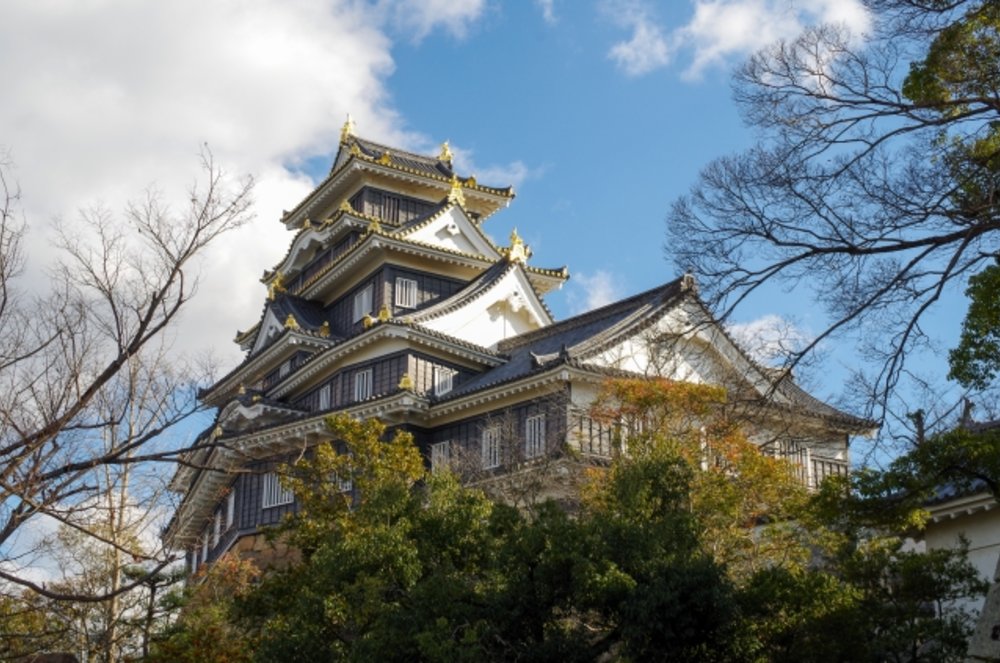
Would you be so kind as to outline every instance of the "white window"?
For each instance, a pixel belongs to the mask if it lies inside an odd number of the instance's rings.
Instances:
[[[227,529],[233,525],[235,516],[235,486],[233,486],[227,495],[226,506],[226,512],[225,525]]]
[[[446,394],[452,390],[453,386],[453,378],[456,372],[455,370],[445,367],[439,366],[435,366],[433,370],[434,390],[434,394],[439,396]]]
[[[360,320],[373,311],[373,284],[368,284],[355,294],[354,299],[353,312],[355,321]]]
[[[222,527],[222,515],[221,510],[217,510],[214,517],[212,533],[212,546],[214,547],[218,545],[220,538]]]
[[[371,397],[372,393],[373,370],[370,368],[357,371],[354,377],[354,397],[356,401],[361,401],[366,400]]]
[[[294,499],[293,492],[281,486],[277,474],[270,472],[262,476],[262,508],[269,508],[292,503]]]
[[[345,478],[338,476],[337,481],[338,488],[342,493],[351,492],[353,489],[353,481],[349,476]]]
[[[207,527],[203,534],[202,539],[202,551],[201,558],[203,563],[207,562],[208,557],[209,545],[209,531]]]
[[[318,410],[325,410],[330,408],[330,385],[328,384],[320,388],[318,398]]]
[[[192,550],[191,557],[191,573],[193,574],[197,571],[198,567],[199,561],[198,549],[196,548]]]
[[[291,369],[291,360],[287,360],[281,364],[279,368],[279,377],[283,378],[288,375]]]
[[[492,426],[483,430],[482,435],[482,464],[484,469],[490,469],[500,466],[500,430],[498,426]]]
[[[432,471],[440,471],[446,469],[450,466],[450,441],[436,443],[431,445],[431,467]]]
[[[543,455],[545,450],[545,418],[544,414],[527,417],[525,424],[525,458],[534,458]]]
[[[395,284],[395,303],[397,307],[410,308],[416,307],[417,303],[417,289],[418,285],[416,280],[402,277],[397,277]]]

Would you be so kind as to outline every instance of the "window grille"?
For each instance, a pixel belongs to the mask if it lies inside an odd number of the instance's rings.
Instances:
[[[544,414],[527,417],[525,424],[526,431],[525,458],[534,458],[543,455],[545,450],[545,418]]]
[[[373,311],[373,286],[368,284],[355,294],[353,307],[354,321],[360,320]]]
[[[414,308],[417,304],[417,291],[418,285],[416,280],[402,277],[397,277],[395,291],[395,303],[397,307],[408,308]]]
[[[220,538],[222,527],[222,515],[221,511],[217,510],[213,519],[212,538],[212,546],[214,547],[218,545]]]
[[[483,430],[482,437],[482,464],[484,469],[491,469],[500,466],[500,429],[496,425]]]
[[[319,389],[318,398],[318,410],[325,410],[330,408],[330,385],[328,384]]]
[[[453,386],[453,378],[456,372],[455,370],[446,367],[438,366],[433,367],[434,395],[440,396],[446,394],[452,390]]]
[[[226,509],[226,514],[225,525],[227,529],[234,524],[235,514],[235,484],[227,494]]]
[[[369,399],[372,395],[373,370],[370,368],[360,370],[355,374],[354,381],[354,395],[355,401],[361,401]]]
[[[201,558],[203,564],[207,562],[208,558],[209,542],[209,531],[207,527],[203,534],[202,539],[202,551]]]
[[[451,457],[450,450],[450,441],[444,441],[431,445],[431,467],[432,471],[440,471],[446,469],[450,466]]]
[[[277,474],[270,472],[262,476],[262,508],[270,508],[292,503],[294,500],[293,492],[281,486]]]

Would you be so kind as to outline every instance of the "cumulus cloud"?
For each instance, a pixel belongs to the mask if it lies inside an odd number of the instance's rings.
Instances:
[[[664,66],[670,61],[671,49],[664,34],[644,3],[633,0],[626,0],[607,4],[604,9],[617,25],[630,31],[631,35],[630,39],[614,44],[607,55],[629,76],[639,76]]]
[[[200,289],[182,321],[177,343],[184,349],[216,348],[225,364],[239,357],[232,334],[255,323],[265,291],[256,279],[280,258],[292,237],[278,221],[282,209],[294,206],[314,185],[300,170],[307,159],[331,154],[336,148],[339,129],[349,111],[362,135],[413,149],[428,139],[405,129],[403,118],[390,104],[384,83],[395,67],[390,53],[394,37],[424,37],[437,30],[461,37],[485,10],[485,0],[446,1],[388,0],[366,4],[347,0],[222,0],[210,3],[187,0],[159,3],[12,0],[4,4],[0,26],[0,76],[4,82],[4,103],[0,105],[0,145],[8,148],[18,168],[14,174],[24,194],[23,211],[31,223],[29,267],[41,270],[52,260],[46,223],[57,214],[72,226],[76,209],[99,200],[115,211],[153,182],[170,200],[184,202],[186,189],[197,176],[199,146],[206,141],[218,162],[235,174],[252,173],[256,179],[256,222],[221,239],[200,267]]]
[[[770,366],[781,366],[791,354],[804,348],[812,339],[812,335],[793,322],[775,314],[769,314],[757,319],[742,323],[732,323],[727,325],[727,330],[737,343],[755,359],[762,364]]]
[[[558,20],[555,11],[555,0],[536,0],[536,3],[541,11],[543,19],[547,24],[554,25]]]
[[[579,314],[609,304],[622,298],[624,289],[621,279],[614,274],[605,270],[598,270],[592,274],[580,273],[574,274],[569,283],[569,289],[567,295],[568,303],[573,314]]]
[[[618,25],[632,32],[632,39],[613,45],[608,54],[627,75],[636,76],[664,67],[683,53],[689,60],[684,76],[697,77],[710,67],[727,65],[734,57],[742,57],[780,39],[794,39],[810,24],[833,23],[846,27],[851,34],[859,35],[869,28],[870,16],[860,0],[712,0],[692,0],[693,14],[689,22],[666,33],[653,17],[648,4],[640,0],[620,0],[606,5],[606,11],[613,15]]]

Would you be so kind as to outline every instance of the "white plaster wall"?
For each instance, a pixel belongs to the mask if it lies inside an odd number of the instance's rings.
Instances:
[[[994,506],[988,510],[946,519],[941,521],[928,523],[923,536],[928,550],[958,547],[959,537],[964,534],[969,543],[968,559],[984,579],[992,582],[1000,553],[1000,508]],[[978,612],[984,602],[980,599],[976,601],[965,601],[961,604]]]
[[[497,253],[481,238],[472,226],[471,222],[460,208],[451,208],[429,224],[411,233],[405,235],[406,239],[461,252],[492,257],[496,257]]]

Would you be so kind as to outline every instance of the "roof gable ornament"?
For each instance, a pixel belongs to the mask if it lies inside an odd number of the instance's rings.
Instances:
[[[318,333],[321,338],[329,338],[331,334],[331,330],[329,321],[324,321],[319,329]]]
[[[267,297],[269,301],[274,301],[279,293],[287,292],[284,286],[284,276],[282,272],[278,271],[268,287],[268,295]]]
[[[382,165],[390,165],[392,162],[390,152],[387,150],[383,152],[378,161]]]
[[[293,314],[289,313],[284,323],[284,327],[287,329],[296,330],[300,330],[300,326]]]
[[[452,174],[451,183],[451,188],[447,199],[449,203],[456,204],[464,208],[466,204],[462,188],[462,184],[458,177]]]
[[[515,227],[512,231],[510,237],[510,246],[502,251],[506,258],[511,262],[525,264],[531,255],[531,251],[529,247],[525,245]]]
[[[399,382],[398,387],[399,389],[413,391],[415,387],[414,383],[409,373],[403,373]]]
[[[355,125],[351,116],[348,112],[346,120],[341,130],[340,137],[340,141],[342,144],[347,142],[350,137],[354,135]]]
[[[450,164],[453,159],[453,155],[449,145],[449,141],[445,140],[441,145],[440,152],[438,157],[439,161],[445,162]]]

